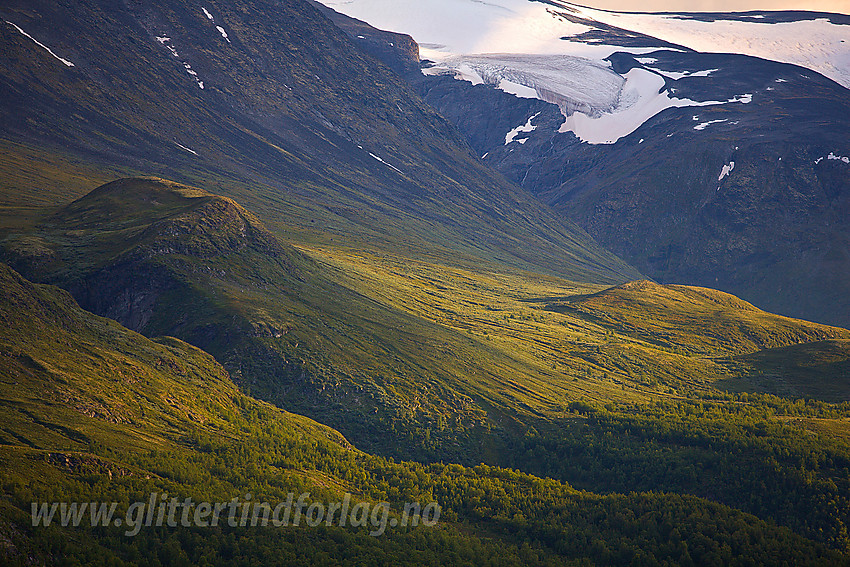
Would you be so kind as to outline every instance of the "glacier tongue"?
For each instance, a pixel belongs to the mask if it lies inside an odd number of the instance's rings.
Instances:
[[[724,101],[695,101],[683,98],[673,98],[665,88],[665,80],[661,75],[645,69],[634,68],[624,75],[617,74],[603,62],[573,56],[485,54],[479,55],[451,57],[424,71],[428,74],[451,73],[458,79],[477,84],[490,84],[512,94],[525,98],[536,98],[558,105],[565,119],[558,131],[562,133],[572,132],[582,141],[593,144],[612,144],[633,132],[645,122],[663,110],[673,107],[709,106],[733,103],[748,103],[753,99],[750,93]]]
[[[482,54],[477,55],[449,57],[431,68],[424,71],[428,74],[453,73],[455,77],[476,84],[485,83],[524,98],[536,98],[558,105],[565,116],[579,111],[594,117],[613,110],[617,105],[625,79],[603,62],[566,55],[538,55]]]

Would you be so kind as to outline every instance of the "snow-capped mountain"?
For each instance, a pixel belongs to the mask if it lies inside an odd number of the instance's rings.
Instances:
[[[639,125],[666,108],[748,102],[747,92],[728,100],[690,100],[665,89],[664,78],[707,76],[712,70],[662,70],[648,66],[621,74],[614,72],[607,60],[615,51],[642,55],[663,48],[686,51],[737,53],[805,66],[850,88],[850,28],[850,17],[831,14],[795,13],[699,14],[658,14],[618,13],[592,9],[561,1],[497,0],[482,3],[470,0],[399,1],[383,0],[325,0],[323,4],[379,28],[409,34],[419,43],[422,57],[435,63],[424,72],[431,75],[447,73],[473,84],[487,83],[519,97],[536,98],[559,105],[566,120],[560,129],[590,143],[611,143],[634,131]]]
[[[324,4],[339,12],[364,21],[378,28],[411,35],[420,45],[423,57],[441,62],[454,56],[488,53],[570,55],[602,60],[616,50],[636,53],[661,46],[676,47],[702,52],[743,54],[799,65],[816,71],[846,86],[850,86],[850,15],[804,12],[690,13],[624,13],[593,9],[560,0],[490,0],[486,2],[473,0],[322,0]]]
[[[383,29],[410,34],[421,46],[422,71],[406,75],[427,102],[458,125],[483,160],[589,231],[595,238],[655,279],[723,288],[773,311],[845,325],[850,324],[850,165],[840,158],[850,156],[850,16],[803,12],[753,12],[742,14],[618,14],[559,2],[442,0],[416,3],[354,0],[334,4],[326,3]]]

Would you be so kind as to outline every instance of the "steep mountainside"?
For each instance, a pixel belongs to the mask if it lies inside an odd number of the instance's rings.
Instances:
[[[475,6],[476,15],[443,26],[449,3],[419,14],[385,9],[381,0],[362,0],[333,6],[398,32],[412,33],[436,65],[419,74],[407,74],[429,103],[458,125],[482,159],[588,230],[596,239],[656,280],[717,287],[772,311],[840,325],[849,325],[850,239],[850,147],[846,146],[850,112],[846,70],[848,17],[834,14],[785,13],[717,14],[618,14],[581,8],[562,2],[541,3],[503,0],[491,6]],[[811,69],[741,55],[713,53],[726,50],[808,65]],[[835,82],[810,69],[827,73]]]
[[[7,454],[10,447],[78,452],[102,445],[126,449],[162,449],[200,425],[213,437],[229,430],[228,416],[240,411],[240,401],[245,399],[219,364],[208,354],[171,336],[149,340],[109,319],[98,317],[79,308],[67,292],[52,286],[32,284],[5,265],[0,263],[0,316],[3,323],[0,339],[4,384],[2,404],[2,445]],[[314,440],[323,440],[345,447],[351,447],[339,433],[307,419],[254,401],[287,427]]]
[[[399,435],[412,435],[416,442],[395,452],[410,455],[422,441],[413,431],[439,417],[455,422],[454,435],[475,424],[484,414],[453,381],[456,376],[481,371],[479,367],[467,371],[458,360],[441,365],[438,352],[423,348],[423,343],[454,344],[464,340],[452,332],[391,307],[381,305],[333,281],[334,272],[274,237],[257,218],[233,201],[198,189],[154,178],[120,180],[105,185],[58,211],[29,233],[14,233],[5,240],[6,260],[31,277],[63,286],[87,309],[113,319],[147,336],[174,335],[210,352],[225,365],[240,386],[282,406],[298,410],[344,429],[366,446],[386,448],[394,444],[394,433],[374,431],[374,422],[398,422]]]
[[[658,280],[703,285],[726,290],[773,311],[846,326],[850,235],[846,219],[850,218],[850,167],[846,162],[846,134],[850,129],[847,90],[825,79],[786,66],[741,57],[653,52],[649,57],[611,56],[614,68],[624,73],[649,67],[695,71],[715,68],[710,77],[659,80],[684,98],[723,101],[746,96],[750,102],[667,109],[615,144],[583,144],[572,135],[555,133],[561,114],[555,109],[480,87],[462,88],[463,83],[447,79],[424,86],[427,99],[476,136],[469,139],[498,169],[586,228],[598,240]],[[503,129],[526,122],[532,125],[508,144]],[[459,101],[488,108],[484,111],[455,113]],[[493,98],[506,110],[503,121],[492,118]]]
[[[596,245],[584,232],[564,222],[531,197],[478,163],[457,131],[408,90],[396,75],[357,48],[310,4],[300,0],[199,4],[178,0],[167,2],[69,2],[7,2],[0,9],[0,45],[5,59],[0,110],[6,144],[23,152],[37,148],[98,168],[160,175],[180,181],[216,183],[222,192],[271,220],[271,230],[318,241],[387,247],[474,263],[485,261],[537,269],[593,281],[623,282],[638,273]],[[22,182],[20,199],[9,198],[10,205],[25,205],[41,163],[33,160],[27,167],[36,173]],[[55,189],[40,187],[41,198]]]

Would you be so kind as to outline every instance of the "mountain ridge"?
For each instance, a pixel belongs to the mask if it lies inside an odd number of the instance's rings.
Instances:
[[[734,389],[746,383],[737,365],[713,358],[750,354],[759,350],[847,336],[847,331],[770,315],[723,293],[639,282],[608,288],[527,274],[471,270],[360,251],[290,246],[281,242],[256,218],[230,199],[156,177],[112,181],[54,213],[32,230],[13,232],[3,242],[4,258],[33,278],[67,288],[86,309],[112,318],[147,336],[174,335],[215,355],[241,387],[266,400],[333,425],[368,448],[404,456],[448,454],[459,460],[490,454],[488,446],[508,443],[525,426],[558,409],[561,399],[652,398],[676,391],[712,389],[716,380],[729,377]],[[569,293],[563,302],[547,300],[543,289]],[[519,291],[539,287],[544,299]],[[681,298],[689,296],[692,313],[683,311]],[[725,308],[713,308],[714,297],[724,297]],[[375,420],[388,426],[380,432],[372,428]],[[743,338],[737,339],[731,329],[741,326]],[[646,379],[646,368],[653,368],[655,381]]]
[[[584,84],[608,85],[607,98],[587,97],[587,112],[628,109],[610,91],[631,91],[635,104],[680,102],[611,144],[590,144],[564,131],[560,106],[504,93],[532,88],[482,66],[479,70],[504,90],[482,84],[468,87],[428,63],[422,77],[411,38],[335,16],[344,32],[302,0],[73,2],[9,0],[1,11],[0,39],[8,65],[0,73],[0,154],[0,259],[22,270],[0,269],[0,478],[7,497],[0,502],[0,561],[97,564],[105,562],[316,564],[685,564],[788,561],[798,564],[842,564],[850,552],[850,380],[850,330],[770,314],[725,291],[651,282],[533,195],[489,167],[495,163],[530,187],[586,172],[569,199],[596,216],[594,230],[633,235],[619,245],[647,246],[635,201],[606,193],[610,202],[591,206],[613,154],[616,179],[629,179],[671,158],[720,195],[703,209],[743,194],[758,160],[805,178],[819,167],[825,193],[842,195],[841,147],[771,153],[785,126],[808,112],[792,102],[814,84],[829,102],[837,85],[798,67],[741,57],[650,49],[651,38],[606,27],[582,38],[643,43],[641,48],[577,42],[582,49],[611,51]],[[344,498],[389,504],[396,519],[405,503],[439,501],[444,514],[435,528],[390,526],[377,538],[365,526],[264,529],[148,528],[129,539],[116,527],[31,529],[27,512],[33,501],[115,501],[121,512],[155,492],[203,501],[278,501],[308,491],[323,506]],[[726,143],[716,154],[691,144],[704,163],[678,163],[664,151],[708,138]],[[663,217],[692,188],[680,179],[676,188],[641,208]],[[809,120],[792,131],[810,140],[840,138],[840,127]],[[734,132],[749,129],[771,139],[734,150]],[[442,102],[459,129],[418,98],[413,89]],[[551,177],[532,167],[537,155],[561,164]],[[764,125],[758,120],[771,104],[783,117]],[[732,208],[737,223],[746,225],[748,208]],[[812,201],[794,193],[792,201],[805,211]],[[534,59],[536,78],[551,60]],[[545,11],[536,3],[493,0]]]

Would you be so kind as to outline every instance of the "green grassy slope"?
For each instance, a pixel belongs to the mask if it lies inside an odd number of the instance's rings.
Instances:
[[[207,435],[232,435],[229,419],[240,411],[239,404],[243,398],[221,366],[210,355],[175,338],[165,337],[152,341],[123,327],[111,319],[97,317],[80,309],[67,293],[54,287],[32,284],[2,264],[2,298],[3,408],[2,445],[81,452],[98,445],[134,449],[164,449],[190,432],[202,428]],[[348,445],[341,435],[308,419],[276,410],[269,410],[282,416],[290,427],[311,437],[326,438],[344,446]]]
[[[0,366],[3,378],[0,478],[5,496],[0,506],[1,560],[8,565],[71,563],[161,565],[202,564],[241,565],[251,560],[279,566],[302,560],[316,564],[415,564],[582,565],[590,563],[689,563],[754,561],[766,565],[780,559],[798,564],[839,564],[840,556],[811,541],[737,511],[699,499],[649,494],[604,497],[576,491],[564,484],[498,468],[396,463],[356,451],[332,430],[240,394],[211,357],[173,338],[150,340],[79,309],[65,292],[48,286],[31,284],[0,264]],[[251,492],[255,501],[283,501],[287,492],[309,491],[315,501],[328,503],[353,492],[355,501],[388,501],[396,519],[404,501],[438,502],[442,505],[441,520],[434,527],[390,528],[380,538],[368,535],[372,527],[292,527],[142,528],[135,537],[124,536],[125,527],[33,527],[28,520],[31,501],[116,502],[119,513],[156,491],[173,497],[220,502]]]
[[[849,395],[842,361],[847,357],[829,341],[844,341],[850,334],[848,330],[769,314],[731,295],[703,288],[658,285],[644,280],[608,288],[535,275],[463,270],[437,264],[413,262],[402,258],[326,248],[305,249],[317,258],[341,269],[345,284],[381,302],[415,314],[478,339],[492,350],[530,364],[506,376],[519,380],[538,377],[536,408],[541,412],[548,407],[539,400],[582,399],[595,402],[644,400],[660,396],[678,396],[712,392],[729,387],[755,392],[744,377],[755,371],[764,355],[782,347],[807,350],[810,356],[821,356],[831,364],[811,365],[807,379],[811,387],[817,383],[833,391],[829,401],[842,401]],[[760,391],[784,393],[782,384],[763,384]],[[818,396],[801,381],[796,395]],[[740,366],[739,358],[754,361],[750,367]],[[540,381],[548,383],[552,389],[540,389]],[[785,379],[796,380],[792,371]]]
[[[644,280],[625,284],[591,295],[548,304],[547,309],[572,313],[596,321],[625,335],[654,342],[660,346],[685,348],[692,353],[707,355],[747,353],[792,344],[810,342],[831,338],[842,338],[847,335],[842,329],[780,316],[765,312],[730,294],[706,288],[675,285],[660,285]]]
[[[150,336],[174,335],[208,351],[224,364],[241,387],[269,401],[335,426],[367,448],[398,456],[498,462],[502,447],[538,419],[560,415],[571,400],[633,402],[715,391],[718,387],[754,390],[748,378],[763,368],[758,360],[747,367],[733,358],[766,349],[850,337],[849,331],[772,316],[727,295],[694,288],[665,287],[643,282],[609,289],[525,273],[472,270],[343,248],[296,248],[280,243],[259,220],[233,201],[194,188],[156,179],[128,179],[105,185],[44,219],[34,230],[14,232],[3,241],[6,259],[30,277],[66,287],[85,307]],[[831,385],[839,397],[844,392],[838,367],[824,367],[810,372],[809,382]]]
[[[771,370],[756,359],[747,366],[735,358],[768,349],[850,337],[849,331],[770,315],[728,295],[706,290],[638,282],[610,289],[526,273],[466,269],[346,248],[293,247],[283,244],[256,218],[232,200],[159,179],[128,179],[107,184],[47,217],[34,229],[13,232],[2,242],[6,259],[30,277],[66,287],[85,307],[150,336],[174,335],[208,351],[226,366],[240,386],[265,399],[336,426],[365,447],[399,456],[444,457],[474,462],[499,455],[499,446],[524,432],[529,423],[543,416],[556,416],[573,400],[632,402],[710,392],[719,387],[754,391],[750,376]],[[830,384],[838,397],[847,392],[839,380],[841,367],[827,366],[810,371],[809,383]],[[781,385],[760,389],[782,394]]]
[[[151,336],[170,333],[208,350],[227,366],[241,386],[283,406],[296,408],[364,437],[362,443],[387,447],[396,443],[388,432],[374,433],[374,421],[398,422],[399,431],[421,443],[425,431],[414,431],[439,418],[454,423],[453,435],[464,436],[485,414],[455,382],[455,375],[474,376],[480,369],[467,369],[462,360],[441,364],[441,356],[427,345],[470,342],[453,332],[376,302],[331,280],[328,269],[272,236],[256,218],[231,200],[158,179],[135,179],[110,183],[46,219],[34,232],[9,235],[5,245],[9,261],[33,277],[65,286],[88,308]]]

